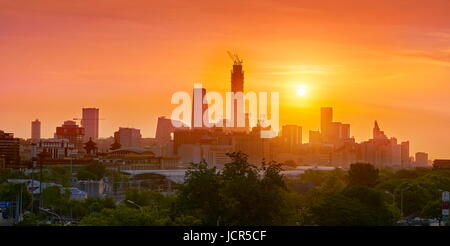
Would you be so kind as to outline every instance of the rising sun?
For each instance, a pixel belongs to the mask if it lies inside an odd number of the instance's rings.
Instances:
[[[307,87],[304,85],[299,85],[297,89],[297,95],[302,97],[305,96],[306,96],[307,92]]]

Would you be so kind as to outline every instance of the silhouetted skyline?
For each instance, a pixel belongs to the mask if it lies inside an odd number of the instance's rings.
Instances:
[[[349,0],[321,3],[314,1],[214,1],[180,2],[138,1],[131,5],[125,0],[108,1],[108,5],[92,2],[64,2],[52,0],[41,3],[27,3],[12,1],[0,3],[0,10],[3,20],[0,24],[0,52],[5,59],[0,59],[1,116],[0,129],[15,133],[16,137],[27,138],[30,134],[30,122],[37,118],[41,121],[41,137],[51,138],[55,128],[65,120],[81,117],[80,108],[99,107],[105,120],[100,122],[99,137],[109,137],[119,126],[139,128],[144,137],[154,136],[158,116],[171,116],[170,95],[175,91],[191,91],[194,83],[201,82],[208,91],[229,91],[230,61],[227,50],[237,53],[245,59],[245,87],[257,91],[280,91],[281,125],[294,124],[303,126],[305,139],[309,130],[320,130],[319,107],[330,106],[336,109],[336,117],[352,126],[352,133],[359,142],[369,138],[374,119],[383,122],[383,129],[401,139],[411,140],[411,152],[427,150],[433,158],[447,158],[450,143],[448,82],[450,77],[448,54],[448,44],[450,40],[450,2],[441,0],[423,1],[415,0],[406,5],[396,1],[359,1]]]

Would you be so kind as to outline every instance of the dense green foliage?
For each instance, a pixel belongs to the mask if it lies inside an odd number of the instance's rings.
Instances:
[[[261,168],[249,164],[245,154],[238,152],[228,155],[232,159],[231,163],[226,164],[222,172],[218,172],[215,168],[208,168],[206,163],[193,164],[192,168],[187,172],[185,182],[179,189],[178,203],[183,214],[191,214],[195,217],[200,218],[205,225],[282,225],[287,224],[292,216],[293,211],[285,184],[280,173],[280,165],[273,163],[263,164]]]
[[[355,186],[362,185],[360,186],[374,187],[378,182],[379,174],[379,170],[374,167],[373,165],[365,163],[354,163],[356,164],[351,164],[349,172],[349,185],[351,186]]]
[[[105,175],[106,173],[106,169],[104,165],[98,164],[92,164],[84,166],[78,170],[77,175],[77,179],[80,180],[98,180],[102,179]]]
[[[5,184],[0,184],[0,201],[11,201],[13,202],[22,201],[22,208],[25,209],[29,208],[31,204],[31,195],[28,191],[26,184],[22,183],[3,183]]]
[[[281,166],[276,163],[263,163],[257,166],[250,164],[245,154],[238,152],[229,154],[231,162],[226,164],[222,171],[208,167],[207,162],[193,163],[186,173],[185,182],[177,186],[177,193],[170,195],[148,190],[127,189],[122,201],[117,202],[110,198],[89,198],[83,201],[71,200],[67,187],[70,183],[70,169],[66,167],[50,167],[43,170],[43,181],[62,184],[43,189],[43,207],[49,211],[38,210],[35,202],[34,213],[26,213],[19,225],[48,225],[50,216],[52,222],[58,224],[70,221],[84,225],[102,226],[107,225],[119,226],[186,225],[283,225],[366,226],[393,225],[399,220],[406,217],[441,218],[441,190],[450,190],[450,170],[435,170],[422,168],[407,170],[378,169],[370,164],[360,163],[353,164],[348,171],[340,169],[329,171],[307,170],[296,178],[286,178],[281,175]],[[104,178],[113,185],[128,180],[127,176],[116,171],[107,170],[101,165],[88,165],[78,169],[78,180],[99,180]],[[24,211],[31,210],[31,196],[25,184],[15,183],[0,183],[0,200],[15,201],[22,197]],[[22,172],[5,169],[0,171],[0,181],[18,178],[30,178]],[[131,178],[135,180],[160,179],[153,174],[144,174]],[[309,189],[303,190],[295,190],[295,184],[308,184]],[[35,178],[40,178],[40,173],[36,173]],[[55,219],[55,213],[60,217]]]
[[[348,177],[339,171],[317,171],[309,170],[300,176],[300,180],[312,182],[316,184],[314,188],[300,196],[301,214],[301,223],[307,225],[391,225],[403,217],[409,216],[413,217],[418,216],[425,218],[441,218],[441,190],[450,190],[450,170],[419,169],[394,171],[387,169],[379,170],[369,164],[353,164],[348,173]]]

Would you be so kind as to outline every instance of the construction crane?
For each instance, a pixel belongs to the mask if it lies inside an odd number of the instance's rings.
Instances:
[[[228,54],[233,61],[234,63],[234,65],[242,65],[243,61],[237,54],[234,54],[229,51],[227,51]]]
[[[106,120],[104,118],[94,119],[86,118],[88,119],[84,119],[85,120]],[[82,119],[84,118],[73,118],[73,120],[81,120],[79,121],[84,120]]]

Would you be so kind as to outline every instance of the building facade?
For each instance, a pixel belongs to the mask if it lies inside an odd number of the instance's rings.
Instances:
[[[82,111],[81,127],[83,127],[85,132],[83,141],[85,142],[91,139],[94,141],[98,140],[99,134],[99,109],[97,108],[83,108]]]
[[[6,132],[0,130],[0,163],[3,167],[8,168],[12,167],[10,168],[16,167],[20,165],[20,142],[19,138],[14,138],[14,137],[13,133],[4,133]]]
[[[41,137],[41,122],[37,119],[31,122],[31,141],[35,143],[39,141]]]
[[[36,146],[37,150],[37,153],[46,152],[48,153],[50,158],[53,159],[62,159],[76,156],[78,152],[76,148],[75,149],[75,144],[71,143],[68,139],[43,139],[38,142]]]
[[[120,127],[119,130],[114,133],[114,137],[121,146],[122,148],[131,147],[141,147],[141,141],[142,137],[139,129],[131,128],[126,128]]]
[[[57,139],[68,139],[71,144],[74,144],[75,148],[80,149],[84,148],[83,147],[83,143],[84,135],[85,135],[84,128],[78,126],[75,121],[74,121],[69,120],[64,122],[62,126],[56,128],[56,133],[55,131],[54,138]]]

